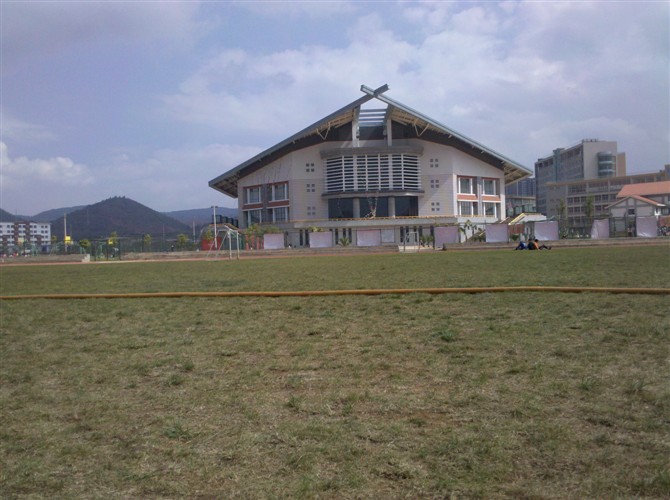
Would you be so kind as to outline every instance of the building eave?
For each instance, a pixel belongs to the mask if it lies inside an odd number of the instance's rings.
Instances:
[[[280,155],[300,147],[306,147],[316,140],[325,141],[330,131],[354,121],[361,105],[376,98],[387,105],[385,119],[413,128],[418,139],[422,138],[450,146],[479,159],[503,171],[505,183],[510,184],[531,176],[533,172],[529,169],[493,150],[461,134],[433,119],[384,95],[388,88],[388,84],[375,89],[362,85],[361,90],[365,95],[321,119],[221,175],[209,181],[209,186],[214,189],[234,198],[238,198],[238,183],[241,178],[266,165]]]

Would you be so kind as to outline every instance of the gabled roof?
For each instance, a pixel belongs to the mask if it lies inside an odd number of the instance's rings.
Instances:
[[[610,208],[623,203],[624,202],[629,199],[634,199],[650,205],[658,207],[662,207],[666,206],[665,204],[642,196],[636,195],[631,195],[622,198],[616,199],[618,200],[611,204],[606,208]]]
[[[657,182],[630,184],[623,186],[619,193],[617,194],[617,198],[621,198],[634,195],[642,196],[670,194],[670,181],[661,181]]]
[[[384,121],[389,118],[394,122],[412,127],[417,138],[449,145],[496,167],[504,171],[506,183],[514,182],[532,175],[532,171],[489,148],[453,130],[413,109],[383,95],[388,89],[388,84],[375,89],[362,85],[361,90],[365,95],[303,129],[295,134],[210,181],[209,186],[233,197],[238,197],[237,187],[239,179],[270,163],[289,152],[326,141],[330,131],[354,121],[361,106],[372,99],[376,99],[386,104],[386,110],[373,110],[374,118],[378,121],[382,112]]]

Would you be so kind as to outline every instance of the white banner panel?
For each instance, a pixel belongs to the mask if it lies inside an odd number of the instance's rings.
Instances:
[[[636,217],[636,232],[638,237],[654,237],[658,236],[658,225],[656,217],[652,216],[648,216],[646,217]]]
[[[381,232],[381,242],[384,243],[395,243],[395,230],[393,229],[382,229]]]
[[[509,242],[508,233],[508,224],[486,224],[486,242]]]
[[[450,244],[459,243],[459,232],[457,226],[439,226],[434,228],[435,245],[437,249],[441,247],[445,244]]]
[[[264,249],[284,249],[284,233],[269,233],[264,235]]]
[[[374,230],[358,230],[356,234],[357,238],[356,246],[381,246],[381,237],[380,230],[376,229]]]
[[[313,232],[309,233],[309,244],[310,248],[328,248],[333,246],[333,239],[332,232],[328,231],[322,232]]]
[[[558,221],[547,221],[545,222],[535,222],[535,233],[534,237],[540,241],[554,241],[559,239],[559,232]]]
[[[591,231],[591,239],[609,239],[609,219],[601,219],[599,220],[594,220]]]

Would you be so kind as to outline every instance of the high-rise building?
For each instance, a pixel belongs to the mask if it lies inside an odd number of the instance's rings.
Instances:
[[[552,155],[536,160],[535,169],[537,211],[548,216],[558,215],[559,207],[550,204],[548,194],[548,183],[557,183],[589,179],[604,179],[612,177],[626,176],[626,160],[625,153],[618,153],[616,141],[602,141],[595,139],[584,139],[579,144],[566,148],[559,148],[554,150]]]

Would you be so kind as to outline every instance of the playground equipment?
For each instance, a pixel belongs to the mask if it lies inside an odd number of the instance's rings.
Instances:
[[[420,245],[419,232],[411,231],[406,233],[405,237],[401,245],[399,245],[399,250],[401,253],[420,252]]]
[[[214,238],[211,242],[210,246],[208,250],[207,257],[210,257],[213,252],[215,257],[219,257],[222,250],[228,250],[228,255],[229,259],[233,259],[233,252],[234,250],[236,259],[239,259],[241,235],[237,229],[227,224],[223,224],[219,226],[214,225]],[[224,237],[220,238],[220,233],[224,233]]]

